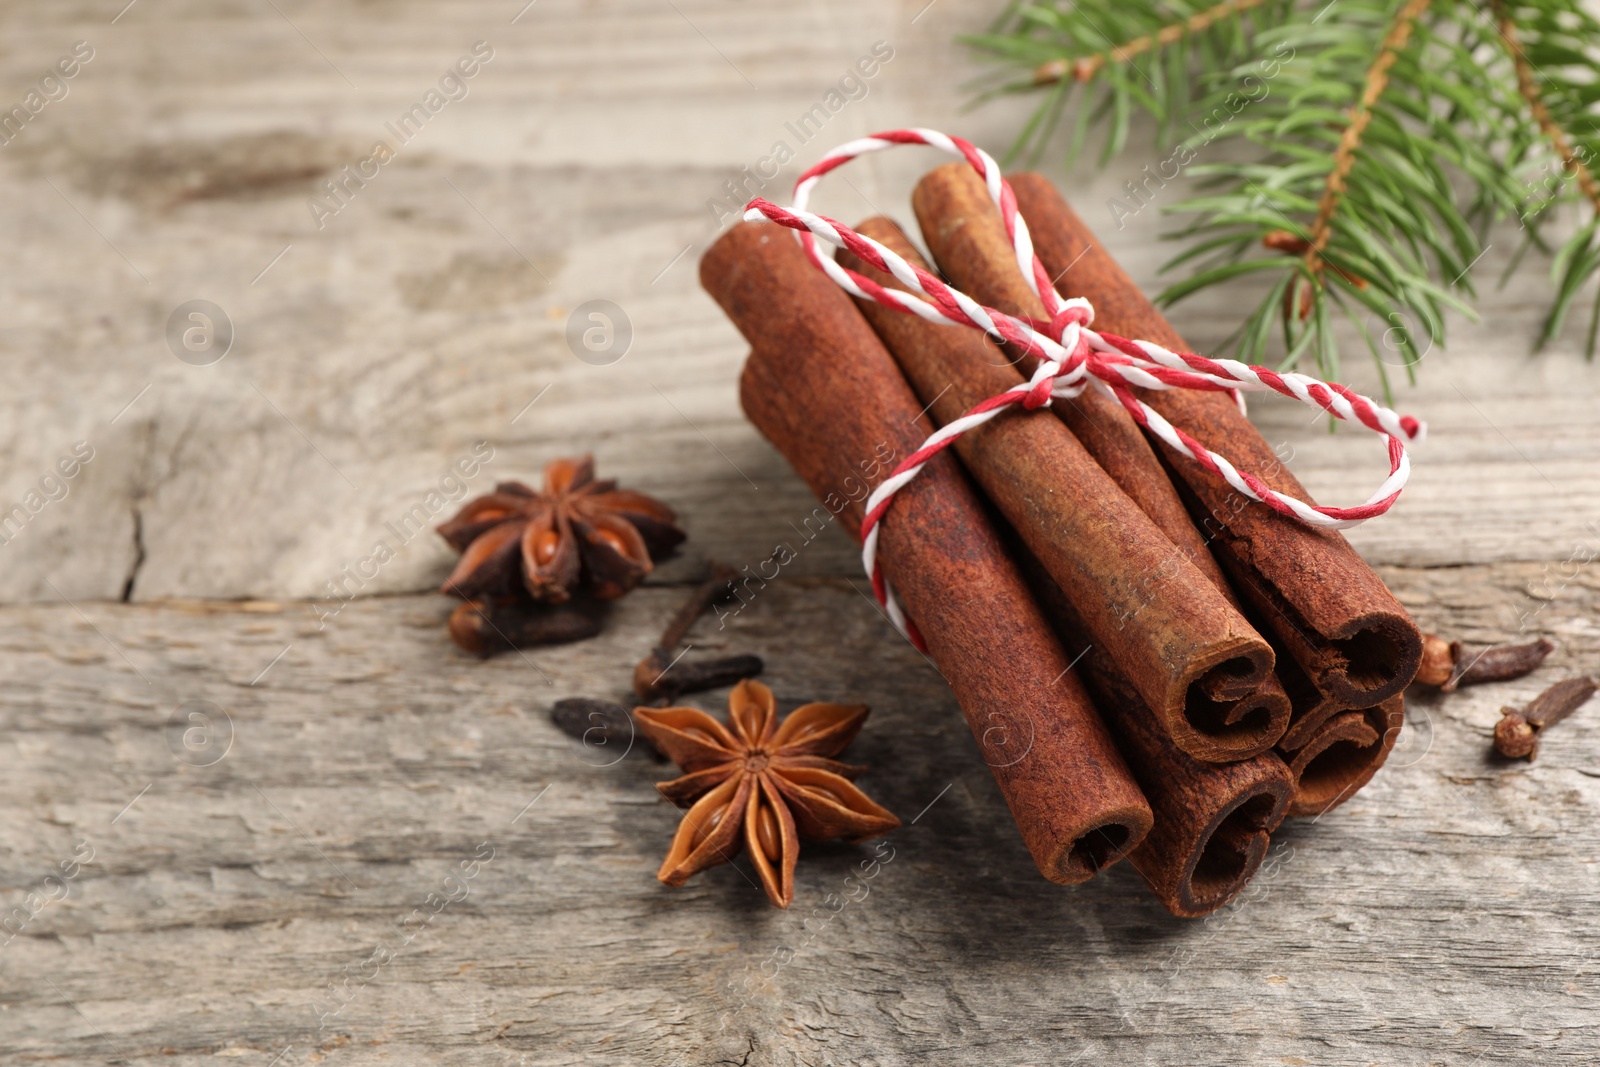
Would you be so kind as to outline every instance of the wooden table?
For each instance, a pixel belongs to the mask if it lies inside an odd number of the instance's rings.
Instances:
[[[1038,878],[944,683],[879,617],[842,531],[818,538],[724,628],[702,623],[696,648],[760,652],[780,699],[866,700],[876,710],[851,756],[875,767],[862,784],[904,819],[864,900],[842,897],[867,847],[808,847],[790,912],[769,908],[744,865],[723,866],[671,891],[653,878],[677,818],[652,788],[668,771],[639,754],[585,748],[552,727],[546,709],[560,696],[623,697],[633,664],[709,558],[754,565],[813,508],[807,492],[737,410],[741,342],[694,279],[732,178],[791,147],[773,195],[830,145],[881,127],[933,124],[1000,150],[1020,124],[1025,101],[961,111],[972,60],[953,38],[983,28],[998,4],[695,2],[251,4],[94,1],[0,11],[6,109],[81,39],[94,54],[0,153],[6,188],[0,508],[25,507],[0,558],[3,948],[0,952],[0,1061],[153,1064],[1065,1064],[1449,1064],[1596,1062],[1600,712],[1563,723],[1535,764],[1506,767],[1485,758],[1497,709],[1596,663],[1600,495],[1595,372],[1568,343],[1530,352],[1548,288],[1536,259],[1496,291],[1516,235],[1499,232],[1483,265],[1483,323],[1459,323],[1398,399],[1433,428],[1403,503],[1352,536],[1426,628],[1476,641],[1548,633],[1563,647],[1536,676],[1441,698],[1413,695],[1402,746],[1369,788],[1335,814],[1286,825],[1264,870],[1239,903],[1199,923],[1168,918],[1125,866],[1074,890]],[[606,472],[677,505],[691,540],[589,643],[476,663],[444,639],[446,548],[413,524],[502,477],[535,478],[545,459],[588,449]],[[1381,476],[1379,450],[1286,404],[1259,403],[1254,417],[1324,500],[1361,500]],[[1146,141],[1105,171],[1055,172],[1137,278],[1157,285],[1157,208],[1184,193],[1169,187],[1119,233],[1100,205],[1158,151]],[[882,209],[905,217],[908,188],[933,157],[905,151],[860,164],[825,188],[820,209],[851,219]],[[568,324],[589,300],[613,301],[632,328],[625,356],[576,358]],[[1216,345],[1232,328],[1238,302],[1217,297],[1180,307],[1175,321],[1197,345]],[[881,40],[893,52],[834,114],[825,96]],[[465,487],[449,474],[480,441],[494,453]],[[93,456],[68,479],[48,477],[75,449]],[[1351,345],[1347,378],[1378,387]],[[210,300],[211,329],[175,310]],[[421,130],[403,144],[387,127],[405,115]],[[378,138],[398,147],[391,161],[366,164]]]

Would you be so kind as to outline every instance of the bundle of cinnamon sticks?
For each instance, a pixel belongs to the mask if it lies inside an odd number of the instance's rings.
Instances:
[[[889,582],[954,691],[1041,873],[1072,885],[1125,858],[1174,915],[1201,916],[1231,901],[1256,872],[1284,815],[1317,815],[1346,801],[1383,763],[1403,723],[1402,691],[1418,668],[1422,639],[1403,608],[1339,533],[1313,529],[1251,501],[1193,462],[1152,443],[1119,403],[1091,390],[1037,414],[1005,414],[964,435],[899,493],[880,526],[878,554]],[[809,262],[791,234],[765,223],[740,223],[703,256],[700,279],[752,346],[740,383],[745,413],[850,530],[860,529],[864,495],[849,488],[889,477],[884,455],[909,456],[933,430],[1032,375],[1036,358],[999,347],[978,331],[938,325],[873,302],[855,302]],[[1015,316],[1044,317],[981,177],[959,162],[927,173],[912,198],[923,240],[944,279],[979,302]],[[1063,294],[1088,298],[1100,329],[1189,350],[1045,178],[1023,173],[1009,179],[1041,260]],[[1209,391],[1139,391],[1140,400],[1281,491],[1308,496],[1228,396]],[[894,222],[875,217],[856,228],[925,269],[932,269]],[[889,287],[900,284],[844,252],[839,262]]]

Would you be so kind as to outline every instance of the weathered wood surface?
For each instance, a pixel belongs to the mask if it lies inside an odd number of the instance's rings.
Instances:
[[[1292,821],[1244,901],[1200,923],[1168,918],[1126,867],[1070,890],[1039,879],[941,678],[884,627],[874,607],[844,579],[783,579],[765,590],[722,631],[703,623],[696,644],[760,652],[780,699],[865,699],[877,710],[852,756],[875,766],[863,785],[904,818],[864,899],[841,904],[870,846],[807,848],[792,912],[773,911],[742,867],[720,867],[673,891],[653,879],[678,814],[652,790],[667,770],[649,759],[586,748],[549,724],[547,703],[562,695],[622,696],[629,670],[680,593],[649,588],[626,600],[606,635],[568,650],[530,654],[551,684],[515,655],[480,665],[441,640],[442,598],[402,597],[359,601],[321,630],[299,603],[25,606],[4,612],[5,679],[4,879],[11,905],[86,840],[94,860],[0,951],[6,991],[0,1038],[9,1060],[197,1064],[225,1054],[245,1063],[552,1063],[787,1063],[1196,1063],[1433,1064],[1594,1062],[1594,1034],[1600,719],[1580,714],[1551,733],[1536,764],[1506,768],[1485,758],[1497,707],[1600,655],[1593,619],[1600,583],[1586,571],[1537,617],[1565,646],[1536,678],[1413,705],[1403,746],[1366,792],[1325,819]],[[1467,635],[1503,632],[1491,604],[1525,604],[1536,564],[1386,572],[1421,619]],[[461,895],[447,876],[486,842],[494,851],[459,901],[397,930],[431,895]],[[214,731],[182,739],[165,725],[191,699],[221,707]]]
[[[559,695],[622,696],[630,668],[707,557],[752,564],[794,533],[813,501],[736,411],[739,339],[694,283],[721,184],[786,140],[799,151],[783,179],[837,141],[896,124],[930,123],[1002,148],[1020,113],[1012,103],[959,114],[969,59],[950,41],[991,18],[992,4],[559,3],[182,4],[23,5],[0,9],[0,100],[8,109],[78,39],[96,55],[1,155],[5,391],[0,403],[0,510],[22,500],[82,440],[95,457],[0,550],[0,738],[9,771],[0,785],[0,919],[65,888],[0,946],[0,1061],[151,1064],[608,1063],[1591,1063],[1600,1055],[1593,948],[1600,936],[1600,719],[1584,712],[1554,730],[1536,764],[1505,766],[1485,758],[1496,709],[1600,658],[1597,374],[1568,345],[1529,355],[1546,288],[1536,268],[1493,291],[1511,234],[1484,258],[1484,323],[1460,325],[1400,401],[1432,424],[1412,487],[1393,515],[1354,534],[1424,625],[1472,640],[1551,633],[1564,647],[1534,678],[1413,703],[1402,748],[1357,800],[1319,821],[1291,823],[1244,902],[1202,923],[1170,920],[1123,867],[1077,890],[1038,878],[941,679],[878,618],[841,532],[820,536],[722,632],[703,623],[696,644],[762,653],[781,699],[865,699],[877,710],[852,755],[876,767],[862,784],[905,819],[865,897],[835,909],[870,847],[808,848],[791,913],[774,912],[735,866],[667,891],[653,880],[676,816],[652,791],[665,767],[580,746],[550,726],[545,709]],[[681,506],[692,541],[592,642],[477,664],[443,639],[443,546],[390,533],[481,439],[496,449],[471,489],[589,448],[606,469]],[[317,183],[356,160],[480,38],[495,58],[320,231],[305,206]],[[1255,417],[1326,499],[1360,500],[1379,479],[1380,452],[1353,434],[1329,435],[1289,405],[1261,403]],[[846,218],[896,212],[927,157],[905,152],[862,163],[824,190],[822,209]],[[238,334],[226,359],[200,368],[175,359],[162,333],[174,306],[199,297],[223,306]],[[595,297],[623,306],[636,334],[626,358],[605,367],[579,361],[563,339],[570,311]],[[785,130],[881,39],[896,55],[808,145]],[[399,551],[336,617],[314,599],[383,539]],[[1153,207],[1108,243],[1152,285],[1162,257]],[[1087,218],[1139,168],[1130,160],[1066,185]],[[1181,307],[1175,321],[1201,347],[1233,328],[1228,301]],[[425,924],[430,909],[486,841],[494,856]],[[1351,347],[1350,380],[1374,384]]]

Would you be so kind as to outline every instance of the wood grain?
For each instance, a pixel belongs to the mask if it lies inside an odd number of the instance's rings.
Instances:
[[[758,651],[785,706],[808,698],[866,700],[876,710],[850,756],[874,767],[863,783],[906,822],[863,899],[843,902],[871,845],[807,848],[792,912],[773,911],[739,866],[718,868],[673,891],[652,877],[678,817],[651,787],[669,771],[640,756],[588,751],[547,722],[547,704],[569,694],[617,697],[678,591],[646,588],[625,601],[602,638],[531,658],[552,684],[516,656],[471,662],[442,638],[443,597],[361,600],[319,633],[298,603],[39,606],[0,611],[5,758],[2,882],[12,908],[85,839],[95,859],[0,951],[5,987],[0,1039],[9,1060],[197,1064],[228,1052],[244,1063],[292,1062],[693,1063],[723,1058],[754,1063],[1069,1062],[1084,1054],[1147,1063],[1211,1062],[1417,1063],[1588,1062],[1593,1059],[1595,898],[1600,718],[1581,713],[1551,731],[1535,764],[1502,765],[1487,756],[1496,710],[1595,660],[1598,581],[1587,571],[1538,617],[1564,646],[1535,677],[1437,699],[1413,696],[1402,746],[1365,792],[1325,820],[1291,820],[1243,901],[1201,923],[1171,920],[1124,866],[1073,890],[1040,879],[944,683],[845,579],[776,581],[720,633],[709,619],[692,638],[697,647]],[[1424,623],[1478,638],[1502,631],[1488,604],[1517,602],[1537,566],[1385,571]],[[220,705],[235,730],[227,756],[203,768],[178,760],[163,724],[185,699]],[[408,945],[396,929],[487,841],[495,856]],[[368,978],[376,949],[398,953]]]
[[[839,904],[871,846],[808,849],[790,913],[773,912],[737,865],[667,891],[652,878],[676,819],[651,785],[668,772],[639,756],[588,752],[547,723],[547,704],[562,695],[622,696],[636,660],[708,557],[753,565],[813,512],[811,495],[737,413],[736,376],[745,346],[695,283],[694,261],[719,228],[708,202],[784,137],[796,149],[770,194],[833,143],[898,124],[933,124],[1003,150],[1028,102],[959,111],[971,59],[953,40],[988,24],[995,5],[969,0],[884,5],[542,0],[336,4],[76,1],[0,8],[0,103],[9,108],[78,39],[96,56],[0,155],[0,225],[11,253],[0,275],[0,512],[25,498],[81,440],[95,457],[0,550],[0,928],[0,1061],[98,1064],[1038,1063],[1539,1064],[1596,1060],[1600,715],[1584,712],[1550,730],[1535,764],[1505,767],[1486,758],[1497,709],[1596,663],[1600,484],[1594,410],[1600,375],[1566,342],[1535,358],[1530,347],[1549,290],[1533,257],[1503,291],[1492,288],[1516,235],[1497,236],[1481,270],[1483,324],[1457,324],[1398,402],[1431,422],[1412,486],[1392,516],[1352,534],[1424,626],[1473,642],[1549,633],[1564,646],[1534,677],[1439,699],[1412,695],[1402,747],[1359,798],[1318,822],[1291,821],[1243,903],[1199,924],[1170,920],[1125,868],[1073,890],[1040,880],[943,681],[878,618],[847,537],[828,530],[722,632],[703,623],[695,645],[762,653],[781,699],[866,700],[877,709],[850,757],[875,766],[862,784],[906,821],[863,899]],[[573,450],[681,509],[692,540],[592,643],[478,664],[442,638],[444,548],[415,536],[319,631],[317,598],[481,440],[496,450],[471,490]],[[1382,474],[1379,452],[1283,403],[1261,402],[1252,414],[1313,491],[1334,502],[1363,499]],[[305,205],[320,181],[355,161],[480,38],[495,58],[320,231]],[[1158,202],[1118,231],[1100,205],[1146,162],[1136,151],[1111,168],[1060,177],[1141,284],[1159,285]],[[908,190],[935,158],[908,150],[864,162],[824,186],[816,207],[841,218],[908,213]],[[227,358],[199,368],[175,359],[163,335],[174,307],[200,297],[223,306],[237,332]],[[597,297],[621,305],[635,330],[626,358],[605,367],[579,361],[563,337],[572,310]],[[881,39],[896,54],[809,144],[786,130]],[[1216,345],[1235,327],[1240,290],[1179,306],[1174,323],[1197,345]],[[233,724],[230,748],[186,715],[209,701]],[[468,882],[444,880],[485,843],[495,851]],[[411,915],[465,883],[468,892],[425,923]],[[1346,377],[1376,388],[1352,336]],[[13,917],[61,884],[65,899]]]

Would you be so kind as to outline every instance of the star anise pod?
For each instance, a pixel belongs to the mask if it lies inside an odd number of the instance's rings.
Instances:
[[[455,516],[436,528],[442,537],[464,555],[440,591],[470,599],[511,595],[523,588],[537,600],[563,603],[585,577],[596,596],[607,599],[625,595],[651,571],[655,560],[685,539],[672,509],[650,496],[617,488],[614,480],[595,480],[592,456],[552,460],[546,467],[542,493],[516,481],[498,483],[493,492],[467,502]]]
[[[744,680],[731,692],[727,727],[703,711],[686,707],[636,708],[633,716],[646,737],[685,772],[683,777],[657,785],[662,794],[687,811],[657,876],[663,883],[676,886],[702,870],[730,861],[742,846],[747,849],[772,904],[786,909],[793,900],[793,876],[801,839],[858,841],[885,833],[901,825],[896,817],[863,794],[850,780],[866,769],[829,759],[842,751],[859,732],[870,710],[865,706],[810,702],[778,722],[772,691],[758,681]]]

